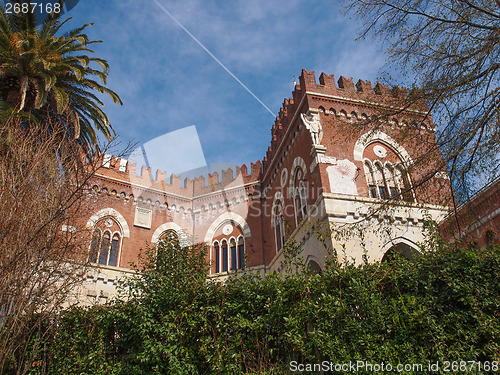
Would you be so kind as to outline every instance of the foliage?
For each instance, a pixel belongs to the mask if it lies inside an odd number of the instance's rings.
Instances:
[[[464,248],[444,247],[436,251],[430,251],[414,262],[398,259],[386,263],[339,267],[333,265],[318,275],[303,271],[288,275],[270,274],[263,278],[245,274],[231,279],[224,284],[204,280],[204,247],[181,248],[176,242],[167,241],[145,252],[145,262],[128,287],[128,298],[111,305],[67,311],[60,319],[59,328],[44,352],[48,372],[52,374],[185,374],[241,373],[280,374],[290,373],[290,362],[306,363],[364,361],[375,363],[424,363],[448,360],[490,361],[500,359],[500,322],[498,318],[500,247],[492,247],[481,251]]]
[[[70,139],[75,139],[89,155],[97,146],[96,130],[101,132],[109,142],[114,133],[107,116],[101,108],[105,104],[96,96],[96,92],[107,94],[116,103],[121,103],[119,96],[113,91],[105,87],[109,67],[106,61],[100,58],[88,56],[94,52],[88,47],[100,41],[90,41],[84,31],[91,23],[70,31],[61,36],[57,36],[67,21],[61,22],[60,17],[62,13],[53,12],[37,27],[36,13],[24,12],[6,14],[4,6],[0,5],[0,103],[29,113],[34,117],[53,125],[57,125],[63,128]],[[58,118],[57,123],[47,121],[47,117]],[[14,0],[15,3],[26,4],[28,0]],[[62,10],[63,0],[59,0]]]
[[[443,153],[459,201],[467,198],[476,185],[484,185],[484,179],[492,180],[498,177],[499,165],[500,75],[500,42],[500,6],[498,1],[490,0],[349,0],[346,10],[356,14],[363,22],[364,30],[360,37],[371,35],[383,41],[389,54],[389,75],[400,73],[396,83],[416,87],[407,98],[399,97],[395,106],[406,108],[424,97],[438,127],[438,146]]]

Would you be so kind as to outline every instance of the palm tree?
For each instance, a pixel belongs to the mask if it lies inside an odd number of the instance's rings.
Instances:
[[[67,136],[75,139],[88,155],[97,148],[97,130],[110,140],[114,133],[108,118],[101,108],[105,104],[96,96],[97,92],[109,95],[113,102],[122,104],[121,100],[115,92],[105,87],[109,66],[105,60],[87,55],[95,52],[88,47],[101,41],[90,41],[83,31],[93,24],[88,24],[59,36],[55,36],[68,20],[60,21],[61,13],[52,12],[40,23],[35,13],[6,13],[4,6],[0,6],[0,104],[25,112],[50,127],[52,123],[64,124]],[[29,3],[29,0],[10,0],[18,4]],[[61,10],[65,0],[58,0]],[[48,118],[58,120],[47,122]]]

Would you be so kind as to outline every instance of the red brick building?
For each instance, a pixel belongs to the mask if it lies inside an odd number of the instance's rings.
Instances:
[[[93,231],[93,238],[89,247],[90,260],[102,266],[89,281],[95,284],[85,291],[93,299],[101,293],[111,293],[117,277],[128,269],[146,243],[156,243],[169,232],[173,232],[183,243],[204,242],[209,250],[207,256],[213,277],[226,277],[241,268],[263,273],[281,269],[282,245],[291,238],[298,243],[303,260],[317,268],[324,267],[326,259],[333,256],[340,261],[380,261],[387,252],[398,250],[410,257],[420,250],[417,243],[424,240],[423,223],[428,219],[437,220],[446,213],[446,199],[449,195],[449,181],[444,173],[434,173],[441,160],[435,144],[434,126],[424,103],[395,111],[394,106],[406,97],[404,90],[390,90],[389,87],[360,80],[354,85],[352,78],[339,77],[337,84],[333,76],[322,73],[317,83],[314,71],[303,71],[291,98],[285,100],[271,129],[271,143],[262,161],[246,166],[181,181],[180,177],[157,171],[152,177],[152,171],[144,167],[139,171],[128,160],[107,157],[94,182],[95,195],[88,202],[94,213],[87,221],[87,227]],[[357,228],[347,236],[345,228]],[[384,107],[389,117],[379,115]],[[317,236],[316,232],[326,228],[322,236]]]
[[[440,231],[444,240],[448,242],[453,242],[457,239],[461,239],[467,243],[473,243],[480,247],[495,244],[500,244],[500,179],[497,179],[485,187],[480,191],[468,202],[447,217],[440,225]]]

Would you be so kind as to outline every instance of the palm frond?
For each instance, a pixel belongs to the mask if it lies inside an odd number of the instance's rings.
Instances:
[[[56,36],[69,19],[61,20],[60,13],[51,12],[37,28],[37,20],[35,16],[17,15],[6,14],[4,7],[0,5],[0,83],[8,82],[8,86],[0,87],[0,101],[10,100],[9,105],[14,107],[23,108],[43,121],[47,114],[64,120],[65,132],[79,143],[85,151],[97,148],[97,131],[109,139],[115,134],[107,116],[102,109],[104,103],[96,93],[105,94],[115,103],[123,104],[117,93],[105,86],[109,70],[109,64],[103,59],[93,56],[94,51],[87,46],[101,41],[90,40],[83,30],[93,25],[89,23],[65,33],[61,36]],[[64,6],[64,0],[60,0],[59,5]],[[97,67],[89,67],[93,61]],[[21,4],[24,0],[14,0]]]

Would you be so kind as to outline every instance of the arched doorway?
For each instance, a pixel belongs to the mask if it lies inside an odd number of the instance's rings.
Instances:
[[[382,262],[388,261],[392,261],[402,256],[403,257],[410,260],[414,260],[422,254],[417,249],[407,243],[400,242],[390,247],[388,250],[387,250],[382,258]]]

